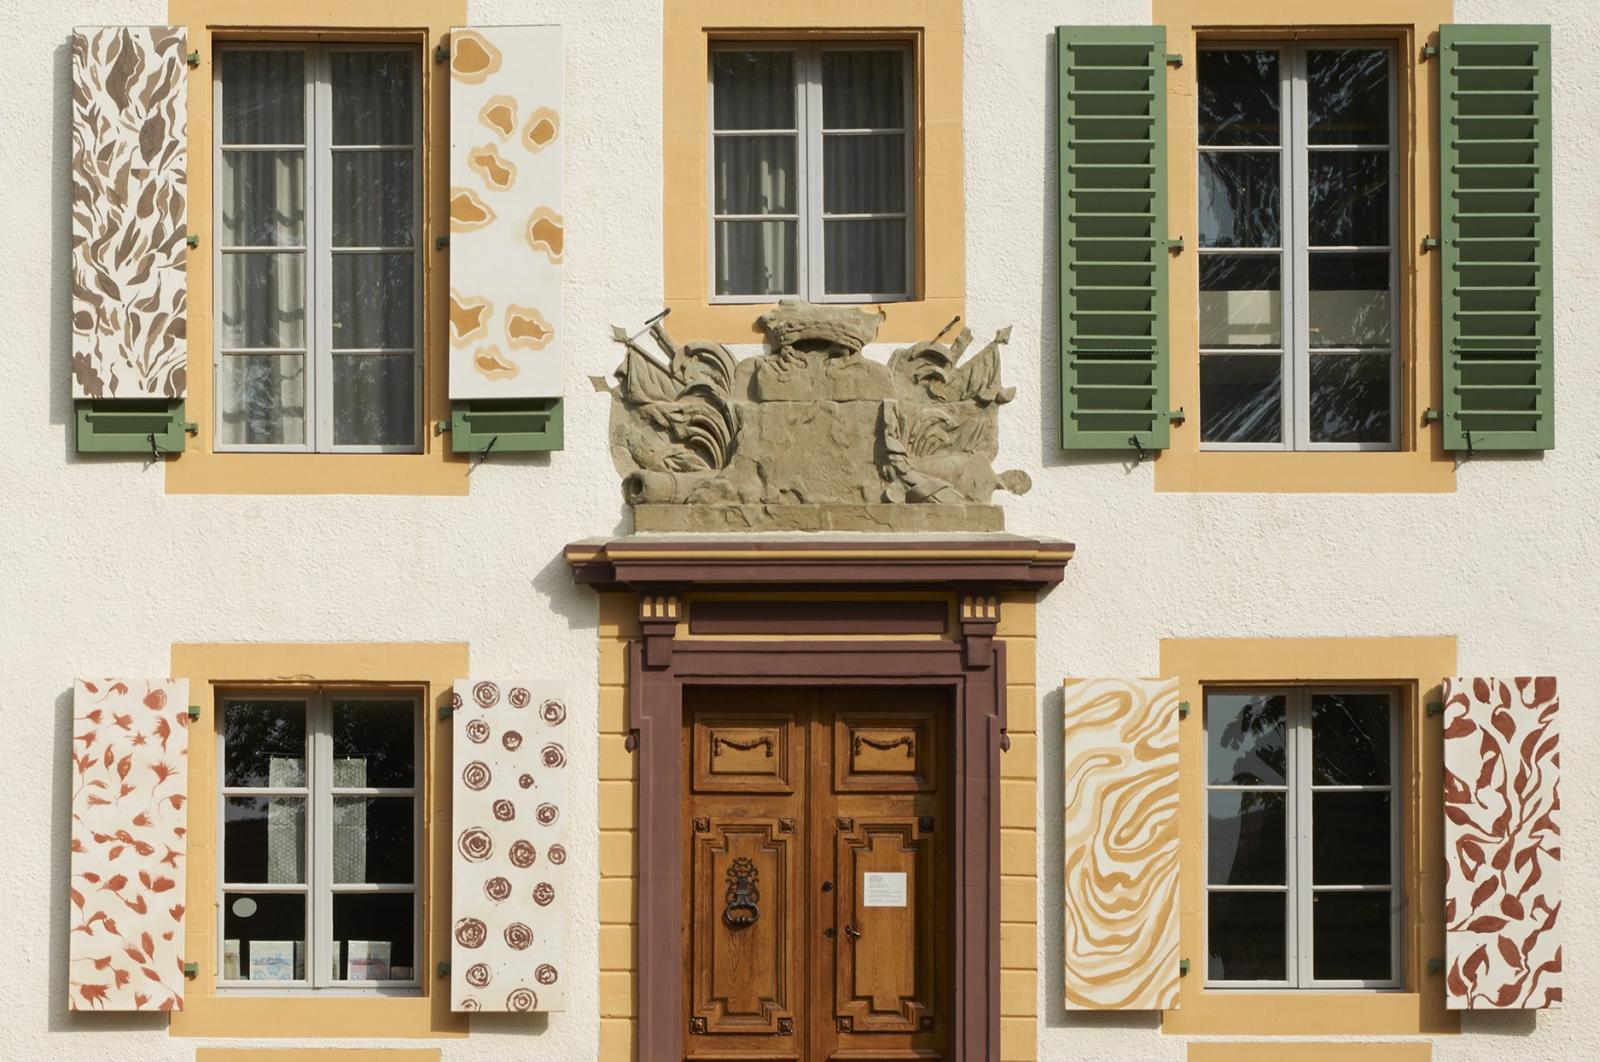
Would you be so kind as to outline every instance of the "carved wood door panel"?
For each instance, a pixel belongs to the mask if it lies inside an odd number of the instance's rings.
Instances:
[[[805,1062],[869,1058],[886,1062],[946,1059],[953,1013],[949,1002],[951,826],[946,820],[950,784],[949,714],[938,694],[904,689],[812,690],[726,687],[686,691],[683,740],[685,849],[683,880],[685,1058],[697,1062]]]

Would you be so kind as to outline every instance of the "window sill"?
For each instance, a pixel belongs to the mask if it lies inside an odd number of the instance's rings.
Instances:
[[[188,994],[182,1011],[172,1013],[170,1035],[177,1037],[240,1038],[373,1038],[424,1039],[467,1036],[469,1015],[450,1012],[448,992],[441,991],[430,997],[420,995],[359,997],[347,995],[315,996],[234,992],[202,995],[194,991]]]
[[[1456,489],[1455,461],[1442,451],[1226,451],[1175,447],[1158,455],[1155,465],[1155,489],[1159,492],[1327,493],[1453,493]],[[1174,435],[1185,429],[1175,427]]]
[[[1442,983],[1432,992],[1381,990],[1323,990],[1251,991],[1198,989],[1181,993],[1179,1008],[1162,1013],[1162,1032],[1166,1035],[1327,1036],[1416,1035],[1459,1032],[1459,1018],[1444,1009]]]
[[[776,307],[777,303],[709,303],[695,299],[669,299],[665,303],[672,312],[663,323],[679,341],[701,341],[731,344],[763,342],[764,336],[756,324],[758,317]],[[926,299],[879,303],[831,304],[851,306],[868,311],[881,309],[885,315],[876,342],[903,344],[930,340],[956,316],[965,314],[964,299],[957,297],[936,297]]]
[[[197,446],[166,462],[166,493],[172,494],[279,495],[312,495],[335,494],[370,495],[463,496],[469,494],[468,460],[449,454],[448,440],[432,439],[429,451],[413,454],[356,454],[213,452]]]

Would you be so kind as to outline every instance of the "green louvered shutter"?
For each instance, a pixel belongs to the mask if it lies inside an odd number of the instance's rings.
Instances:
[[[1444,446],[1451,450],[1543,450],[1554,446],[1553,412],[1551,35],[1547,26],[1444,25],[1440,32],[1442,253],[1444,267],[1442,304]]]
[[[1059,145],[1062,422],[1062,446],[1067,449],[1163,449],[1169,438],[1168,399],[1166,91],[1165,29],[1161,26],[1063,26],[1057,32],[1060,105]]]

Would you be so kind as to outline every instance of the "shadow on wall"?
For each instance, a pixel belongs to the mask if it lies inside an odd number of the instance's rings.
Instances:
[[[1155,1031],[1162,1025],[1159,1011],[1068,1011],[1064,1004],[1064,923],[1063,919],[1064,867],[1063,815],[1060,801],[1064,792],[1064,734],[1062,724],[1065,692],[1058,686],[1046,691],[1041,700],[1039,736],[1043,751],[1038,784],[1044,809],[1039,822],[1041,842],[1038,888],[1044,912],[1038,930],[1045,944],[1040,975],[1045,990],[1041,1018],[1045,1028],[1060,1029],[1085,1028]]]
[[[1040,318],[1038,327],[1039,345],[1040,460],[1043,467],[1103,466],[1120,465],[1129,476],[1139,470],[1141,462],[1117,452],[1062,450],[1060,341],[1061,333],[1060,267],[1059,94],[1055,35],[1052,31],[1044,36],[1046,81],[1043,155],[1045,200],[1040,205],[1040,215],[1045,237],[1042,242]]]
[[[49,882],[47,891],[47,975],[43,980],[48,1032],[82,1032],[98,1034],[116,1032],[164,1033],[168,1023],[165,1013],[74,1012],[68,1009],[70,966],[68,955],[69,934],[73,923],[73,908],[68,899],[71,886],[72,782],[70,763],[72,755],[74,695],[69,687],[55,698],[51,746],[51,810],[49,820]]]

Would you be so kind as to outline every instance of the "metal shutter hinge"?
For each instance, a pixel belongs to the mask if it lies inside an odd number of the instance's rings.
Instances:
[[[199,236],[191,234],[187,236],[185,241],[187,246],[191,249],[197,248],[199,245]]]
[[[1440,247],[1440,240],[1436,237],[1429,236],[1424,238],[1422,242],[1422,252],[1437,251]]]
[[[1426,715],[1430,717],[1443,714],[1444,708],[1442,702],[1436,701],[1431,701],[1426,704]]]
[[[448,432],[452,430],[452,425],[450,421],[446,420],[437,420],[434,425],[434,434],[439,435]]]
[[[450,718],[454,713],[455,709],[448,704],[438,709],[438,719],[442,721]]]
[[[186,57],[186,64],[190,67],[198,67],[200,64],[200,54],[197,49],[189,52]]]
[[[1177,253],[1182,253],[1185,248],[1184,238],[1182,235],[1168,239],[1168,250]]]
[[[1430,974],[1437,974],[1443,972],[1445,968],[1445,959],[1437,957],[1433,957],[1428,960],[1427,969]]]
[[[1165,60],[1168,64],[1181,67],[1184,63],[1184,58],[1182,53],[1166,53]]]
[[[442,64],[448,61],[450,55],[450,51],[448,43],[441,43],[436,48],[434,55],[434,59],[437,64]]]
[[[451,964],[447,961],[442,961],[437,963],[436,970],[437,976],[443,977],[451,974]]]
[[[1186,420],[1186,414],[1183,408],[1181,407],[1176,410],[1167,411],[1165,415],[1169,420],[1170,423],[1177,424],[1183,424]]]
[[[198,976],[199,968],[199,962],[183,962],[183,973],[186,978],[193,979]]]
[[[1427,408],[1423,414],[1423,419],[1425,423],[1437,423],[1442,421],[1442,412],[1436,408]]]
[[[1435,58],[1441,53],[1438,44],[1428,43],[1430,44],[1424,44],[1421,50],[1421,60],[1425,62],[1430,59]]]
[[[441,235],[436,237],[435,241],[435,246],[436,250],[442,250],[450,246],[450,239],[449,235]]]
[[[1187,976],[1191,967],[1190,960],[1186,958],[1182,958],[1179,962],[1179,968],[1180,976]]]
[[[190,720],[198,720],[201,715],[201,707],[196,704],[190,704],[187,709],[187,715]]]
[[[1191,706],[1189,701],[1185,700],[1178,703],[1178,711],[1180,719],[1187,718],[1191,710]]]

